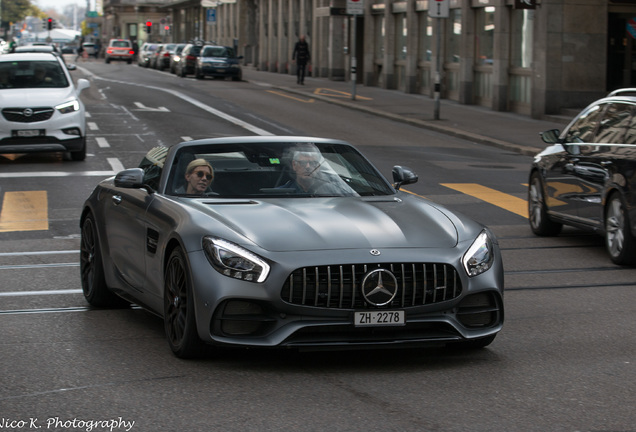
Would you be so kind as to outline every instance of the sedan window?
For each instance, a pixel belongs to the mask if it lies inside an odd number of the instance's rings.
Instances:
[[[624,141],[625,134],[632,120],[632,105],[621,103],[612,103],[607,106],[599,125],[594,142],[599,143],[623,143]]]
[[[594,142],[594,133],[599,120],[602,106],[598,105],[592,108],[581,115],[569,129],[566,136],[565,140],[566,144],[575,143]]]

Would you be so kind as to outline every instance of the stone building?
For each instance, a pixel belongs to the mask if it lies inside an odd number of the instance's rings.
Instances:
[[[636,0],[219,0],[156,1],[145,3],[141,0],[104,0],[104,11],[111,10],[112,27],[123,33],[132,32],[131,19],[139,26],[149,17],[166,20],[171,26],[162,39],[177,42],[198,39],[236,46],[245,63],[273,73],[295,74],[294,65],[291,58],[294,45],[300,35],[305,35],[312,52],[311,75],[337,80],[350,80],[352,57],[357,59],[356,78],[361,84],[432,96],[435,90],[435,79],[439,71],[441,96],[463,104],[476,104],[498,111],[516,112],[537,118],[571,107],[581,107],[612,89],[633,85],[636,62],[633,56],[636,34]],[[348,2],[364,2],[361,16],[347,15]],[[429,11],[441,5],[448,6],[448,17],[437,17]]]

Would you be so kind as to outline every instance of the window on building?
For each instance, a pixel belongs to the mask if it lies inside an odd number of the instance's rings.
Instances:
[[[476,62],[480,65],[491,65],[493,61],[494,37],[495,23],[494,19],[495,15],[495,7],[491,6],[476,9]]]
[[[419,39],[419,50],[418,61],[432,61],[432,49],[433,27],[433,19],[426,13],[420,13],[419,16],[420,20],[419,31],[420,32]]]
[[[375,17],[376,21],[375,44],[375,59],[382,59],[384,56],[385,26],[385,20],[384,16],[377,15]]]
[[[461,37],[462,28],[461,9],[451,9],[449,14],[447,35],[446,42],[446,62],[451,63],[459,63],[460,59]]]
[[[407,54],[407,40],[408,26],[405,12],[396,16],[396,49],[395,53],[396,57],[396,60],[406,60]]]
[[[511,34],[511,42],[510,46],[511,50],[510,56],[511,66],[525,68],[531,68],[533,53],[533,34],[535,11],[524,9],[515,9],[512,11]]]

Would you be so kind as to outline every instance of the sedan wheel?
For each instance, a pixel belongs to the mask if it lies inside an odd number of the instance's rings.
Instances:
[[[605,226],[605,241],[607,250],[613,262],[620,265],[631,264],[635,261],[634,253],[636,252],[636,242],[630,231],[629,218],[621,197],[617,192],[609,198],[606,209]]]
[[[538,173],[533,173],[531,179],[528,191],[528,204],[529,220],[532,231],[537,235],[542,236],[553,236],[558,235],[562,228],[562,224],[554,222],[548,217],[543,191],[541,179]]]
[[[193,358],[202,352],[203,344],[197,333],[191,282],[186,266],[186,261],[181,248],[177,247],[172,251],[165,270],[164,287],[164,326],[169,345],[174,354],[181,358]]]
[[[127,302],[116,295],[107,287],[105,279],[103,266],[95,222],[93,215],[89,213],[83,222],[81,230],[80,259],[81,284],[85,298],[92,305],[98,307],[122,307],[128,305]]]

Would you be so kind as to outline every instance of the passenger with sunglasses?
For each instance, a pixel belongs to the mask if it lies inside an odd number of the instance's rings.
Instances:
[[[184,187],[179,188],[176,192],[180,194],[197,195],[207,193],[214,177],[214,172],[212,166],[204,159],[200,158],[194,160],[187,165],[185,176],[186,183]]]

